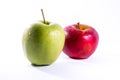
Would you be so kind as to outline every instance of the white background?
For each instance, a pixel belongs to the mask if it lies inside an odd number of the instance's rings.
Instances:
[[[119,37],[120,31],[120,0],[0,0],[0,80],[120,80],[120,75],[119,77],[120,71],[120,35]],[[58,58],[56,62],[49,66],[43,67],[36,67],[32,66],[25,56],[23,52],[22,45],[22,36],[25,29],[35,22],[42,19],[41,13],[40,9],[43,8],[44,10],[45,15],[46,19],[47,20],[61,24],[63,28],[68,25],[79,22],[85,24],[91,25],[92,26],[98,31],[100,39],[99,44],[97,49],[92,56],[87,59],[81,60],[74,60],[69,58],[63,53],[62,52],[59,58]]]

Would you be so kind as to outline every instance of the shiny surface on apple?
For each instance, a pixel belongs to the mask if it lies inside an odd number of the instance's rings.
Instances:
[[[65,27],[66,37],[64,48],[63,50],[65,54],[67,54],[69,57],[77,59],[82,59],[87,58],[93,54],[96,49],[98,44],[99,38],[97,31],[93,28],[87,25],[81,24],[80,23],[80,28],[82,25],[82,29],[78,29],[76,26],[78,25],[75,24],[73,25],[72,25]]]
[[[64,31],[63,30],[60,25],[51,23],[47,24],[42,23],[44,22],[38,22],[40,23],[33,24],[32,27],[31,27],[24,33],[23,38],[23,47],[26,55],[30,62],[34,65],[49,65],[51,64],[57,59],[63,48],[64,43],[65,39]]]

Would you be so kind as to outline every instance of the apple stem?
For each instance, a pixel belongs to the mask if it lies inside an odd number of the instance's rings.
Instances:
[[[77,25],[78,29],[81,29],[80,24],[78,21]]]
[[[42,8],[41,11],[43,19],[44,25],[45,23],[45,18],[44,13]]]

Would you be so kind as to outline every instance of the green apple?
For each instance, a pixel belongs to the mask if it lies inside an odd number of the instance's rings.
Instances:
[[[47,21],[43,22],[45,21],[39,21],[38,23],[34,23],[32,26],[27,29],[23,35],[23,48],[26,55],[28,59],[32,64],[37,65],[49,65],[53,63],[59,56],[63,48],[65,39],[65,36],[63,28],[58,24]]]

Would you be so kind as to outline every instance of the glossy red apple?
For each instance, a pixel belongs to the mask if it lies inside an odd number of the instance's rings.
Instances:
[[[70,57],[76,59],[84,59],[89,57],[93,54],[97,47],[99,39],[99,36],[97,32],[93,27],[83,24],[81,24],[77,23],[77,24],[70,25],[64,28],[66,34],[66,38],[63,50],[63,52],[69,56]]]

